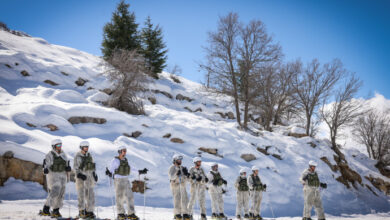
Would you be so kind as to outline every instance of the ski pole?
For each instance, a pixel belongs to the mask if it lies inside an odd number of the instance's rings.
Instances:
[[[270,207],[273,218],[275,218],[274,214],[273,209],[270,203],[271,203],[268,196],[267,197],[267,202]]]
[[[112,185],[111,179],[108,175],[109,181],[110,188],[109,186],[110,189],[111,199],[112,206],[113,208],[114,220],[115,218],[115,209],[113,200]]]
[[[145,215],[146,201],[146,179],[147,179],[145,174],[144,179],[144,205],[143,216],[143,220],[147,220],[145,219]]]

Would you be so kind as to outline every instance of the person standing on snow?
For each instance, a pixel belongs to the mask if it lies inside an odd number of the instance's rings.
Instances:
[[[200,157],[195,157],[193,160],[194,166],[190,168],[189,174],[190,174],[191,181],[190,196],[191,194],[190,201],[187,208],[189,212],[191,219],[192,217],[193,208],[197,198],[200,206],[201,212],[201,220],[207,220],[206,216],[205,197],[206,183],[208,182],[208,178],[206,176],[202,167],[201,166],[202,161]]]
[[[41,210],[39,214],[45,216],[50,216],[54,218],[62,217],[59,210],[63,205],[63,201],[65,192],[65,188],[67,180],[67,173],[71,171],[70,165],[66,155],[62,150],[62,141],[59,139],[54,139],[51,143],[52,150],[46,155],[43,164],[43,171],[46,176],[48,190],[48,194],[43,210]],[[54,209],[50,214],[50,208]]]
[[[89,141],[82,141],[79,146],[80,150],[76,155],[74,159],[74,166],[76,178],[76,187],[78,195],[78,199],[79,217],[82,218],[95,218],[93,211],[95,207],[95,200],[94,187],[97,181],[98,181],[98,177],[95,172],[96,170],[96,166],[90,153],[88,152],[89,148]]]
[[[130,166],[126,157],[127,150],[125,146],[120,146],[118,149],[118,156],[113,159],[109,167],[106,171],[106,175],[114,178],[114,182],[116,197],[116,204],[118,215],[119,220],[129,219],[136,220],[140,220],[135,214],[133,193],[130,181],[129,180],[130,170]],[[128,208],[128,214],[127,216],[124,207],[124,203],[126,203]]]
[[[226,219],[226,217],[224,214],[223,190],[222,185],[227,185],[227,181],[223,179],[219,171],[218,170],[218,164],[214,162],[214,163],[211,164],[211,169],[208,175],[209,183],[209,192],[211,200],[212,210],[212,218],[217,218]]]
[[[266,191],[266,184],[263,185],[258,175],[259,171],[259,168],[253,165],[252,169],[252,173],[249,177],[248,180],[248,184],[250,191],[251,204],[250,213],[249,215],[251,220],[252,219],[261,220],[262,218],[260,214],[262,195],[262,191]]]
[[[170,182],[170,187],[173,195],[174,215],[174,220],[190,220],[190,216],[188,214],[187,208],[188,202],[188,198],[186,190],[186,181],[190,175],[186,167],[182,166],[181,167],[183,156],[176,154],[172,158],[174,163],[170,167],[168,171]]]
[[[235,186],[237,190],[237,192],[236,217],[237,219],[241,219],[242,214],[241,216],[242,208],[244,212],[244,218],[247,219],[249,218],[249,188],[247,180],[246,172],[246,168],[241,168],[239,172],[240,176],[236,179]]]
[[[311,210],[314,205],[316,212],[318,216],[318,220],[325,220],[325,217],[321,199],[319,187],[326,188],[328,184],[324,183],[320,183],[320,181],[317,172],[315,171],[317,164],[316,162],[311,160],[309,163],[309,168],[304,170],[299,180],[303,185],[304,199],[304,203],[303,220],[311,220]]]

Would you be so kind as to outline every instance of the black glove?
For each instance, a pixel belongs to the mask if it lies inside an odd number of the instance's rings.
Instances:
[[[96,183],[98,181],[98,177],[96,173],[94,172],[92,173],[95,180]]]
[[[188,177],[190,176],[190,175],[186,167],[183,167],[182,170],[183,170],[183,174]]]
[[[107,167],[106,170],[105,174],[110,177],[112,177],[112,174],[108,169]]]
[[[49,173],[49,169],[48,168],[44,168],[44,172],[43,170],[44,174],[48,174]]]
[[[209,180],[206,176],[205,179],[206,184]]]
[[[225,194],[227,191],[223,189],[222,190],[222,194]]]
[[[202,179],[202,177],[200,175],[197,179],[196,177],[196,181],[200,182]]]
[[[267,185],[265,184],[263,184],[263,188],[266,189],[267,187]]]
[[[327,184],[325,183],[320,183],[320,187],[324,188],[325,190],[327,188]]]
[[[218,184],[218,180],[216,180],[214,179],[212,183],[213,183],[213,185],[217,186]]]
[[[223,179],[222,181],[224,185],[225,184],[226,186],[227,182],[227,181]]]
[[[70,172],[71,171],[71,167],[69,166],[68,165],[65,169],[66,172]]]
[[[196,178],[197,177],[193,174],[191,177],[192,180],[195,180]]]
[[[80,173],[77,174],[77,178],[78,178],[84,181],[87,179],[86,175],[84,175]]]
[[[147,174],[148,170],[149,169],[145,168],[142,170],[138,170],[140,176],[142,174]]]
[[[177,175],[180,176],[181,174],[181,172],[180,168],[177,172]]]

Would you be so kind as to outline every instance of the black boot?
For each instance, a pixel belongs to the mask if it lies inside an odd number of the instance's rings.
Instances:
[[[217,218],[218,216],[216,213],[212,213],[212,217],[211,215],[212,218]]]
[[[137,217],[134,213],[132,214],[127,216],[127,219],[135,220],[139,220],[138,215]]]
[[[183,214],[183,219],[186,220],[190,220],[190,216],[187,214]]]
[[[241,217],[242,216],[238,215],[237,214],[236,219],[241,219]]]
[[[62,217],[62,216],[59,211],[59,208],[55,209],[54,208],[51,214],[51,217],[56,218]]]
[[[206,214],[201,214],[201,220],[207,220]]]
[[[87,217],[86,212],[85,210],[79,210],[79,217],[82,218],[86,218]]]
[[[177,220],[182,220],[182,216],[180,214],[176,214],[178,215],[175,215],[174,219]]]
[[[44,206],[42,210],[40,210],[39,215],[44,216],[50,216],[50,207],[45,205]]]
[[[118,214],[117,219],[120,220],[126,220],[127,218],[125,214]]]
[[[96,217],[94,213],[92,212],[86,212],[86,217],[88,218],[95,219]]]
[[[245,213],[244,218],[249,219],[250,217],[247,213],[246,215]]]

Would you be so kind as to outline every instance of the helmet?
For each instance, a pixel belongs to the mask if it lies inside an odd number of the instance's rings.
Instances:
[[[55,139],[51,141],[51,144],[52,148],[55,148],[55,145],[59,144],[62,145],[62,141],[59,139]]]
[[[83,147],[89,147],[89,142],[87,141],[84,141],[80,142],[80,146],[79,146],[81,150]]]
[[[256,166],[252,166],[251,170],[254,171],[258,170],[257,171],[260,169]]]
[[[182,160],[183,158],[183,156],[178,154],[175,154],[172,158],[173,162],[175,162],[177,160]]]
[[[199,161],[201,162],[203,160],[199,157],[195,157],[194,159],[193,157],[193,163],[195,163]]]
[[[118,153],[121,153],[122,150],[127,150],[126,146],[122,145],[118,147]]]
[[[239,172],[240,174],[240,175],[245,172],[246,174],[247,170],[246,168],[241,168]]]
[[[309,166],[315,166],[316,168],[317,164],[315,161],[311,160],[309,162]]]

